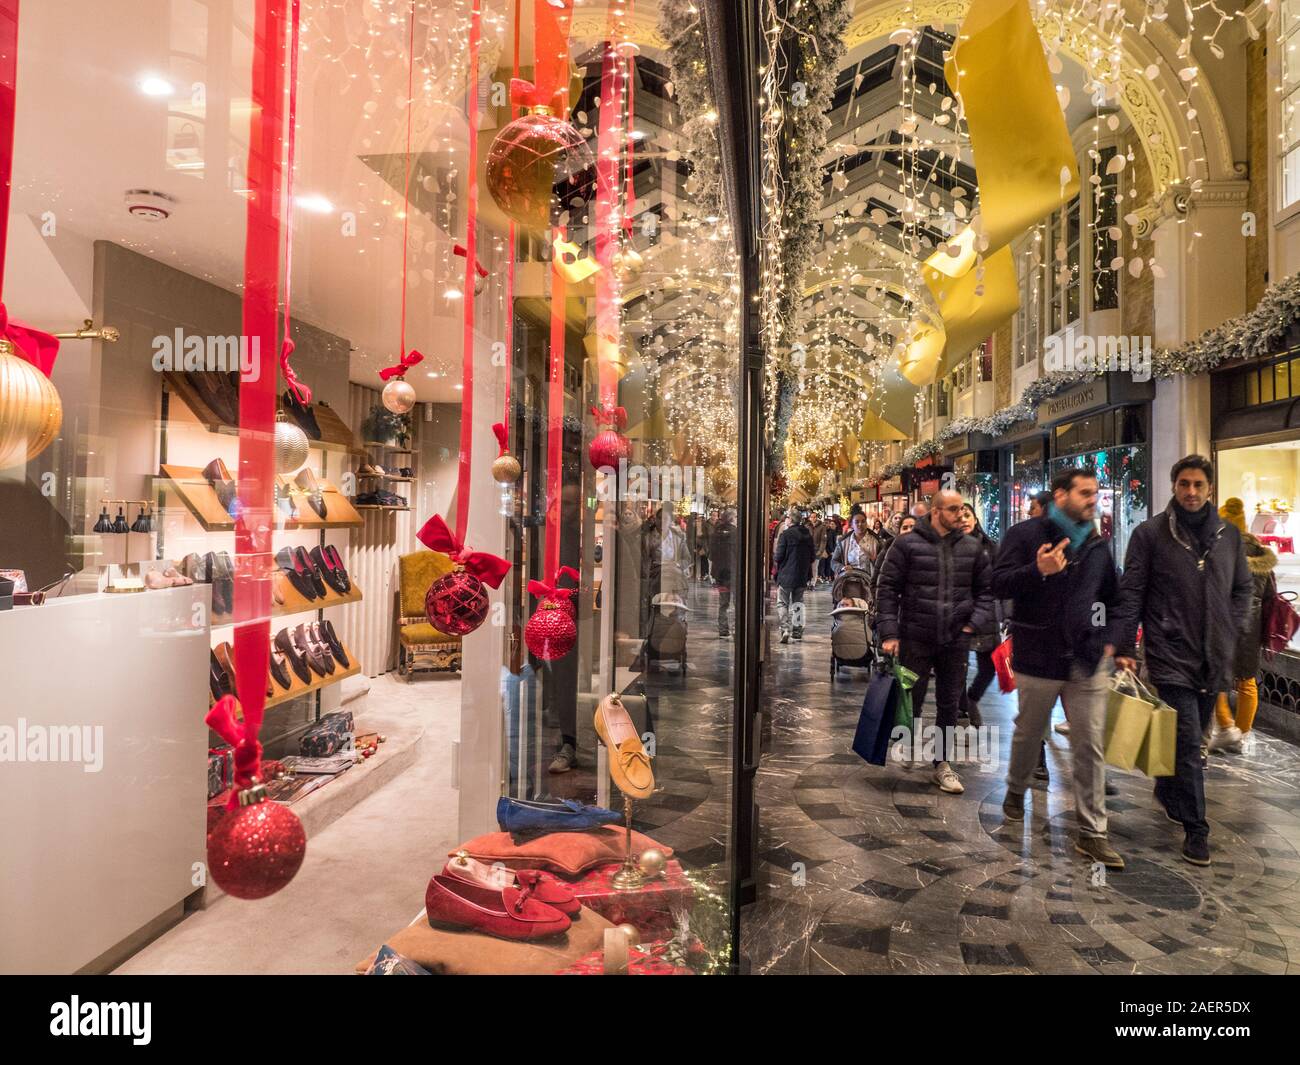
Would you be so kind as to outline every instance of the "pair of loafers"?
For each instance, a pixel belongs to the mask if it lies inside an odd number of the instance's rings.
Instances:
[[[618,694],[612,692],[598,703],[594,717],[594,724],[598,736],[609,752],[609,773],[614,784],[624,795],[636,799],[648,799],[654,790],[654,779],[651,761],[638,732]]]
[[[510,940],[535,940],[565,933],[580,912],[581,906],[570,889],[554,877],[538,870],[509,870],[477,862],[462,851],[453,856],[442,873],[432,876],[426,892],[426,915],[431,925],[471,930]]]
[[[238,495],[238,488],[223,460],[217,457],[203,469],[202,475],[213,489],[222,507],[232,519],[238,519],[242,510]]]
[[[346,595],[351,589],[350,579],[337,551],[333,546],[328,545],[323,548],[318,546],[308,551],[302,547],[281,549],[276,555],[276,562],[291,585],[308,601],[326,598],[327,587],[341,595]]]
[[[233,609],[233,583],[234,567],[228,552],[191,553],[182,560],[179,569],[181,574],[195,583],[203,583],[212,585],[212,608],[214,615],[229,615]]]
[[[276,634],[273,641],[273,665],[280,669],[284,678],[283,687],[289,688],[288,670],[292,670],[304,684],[312,684],[312,673],[321,678],[332,675],[336,670],[336,664],[346,669],[350,668],[350,660],[330,621],[326,620],[283,629]],[[283,661],[276,660],[277,652]]]
[[[622,819],[622,815],[606,808],[586,805],[570,798],[556,802],[547,802],[502,796],[497,800],[496,815],[500,829],[517,838],[526,838],[554,832],[584,832],[609,824],[618,824]]]
[[[313,473],[310,469],[304,468],[297,473],[293,482],[306,498],[308,503],[319,518],[323,520],[327,519],[328,511],[323,496],[322,490]]]

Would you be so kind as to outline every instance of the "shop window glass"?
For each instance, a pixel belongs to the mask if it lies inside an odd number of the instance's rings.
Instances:
[[[1259,402],[1262,404],[1271,402],[1275,399],[1274,392],[1274,377],[1271,370],[1263,370],[1259,372]]]
[[[1274,400],[1280,400],[1290,398],[1291,394],[1289,370],[1290,363],[1286,361],[1277,364],[1274,368],[1273,374],[1274,378]]]
[[[1258,404],[1260,400],[1259,376],[1257,371],[1253,370],[1249,370],[1243,374],[1245,380],[1246,406],[1252,406]]]
[[[1297,31],[1300,24],[1295,12],[1297,0],[1284,0],[1282,7],[1283,12],[1280,73],[1281,83],[1280,125],[1281,129],[1279,151],[1282,176],[1279,207],[1285,209],[1300,200],[1300,115],[1297,110],[1300,103],[1300,35]]]

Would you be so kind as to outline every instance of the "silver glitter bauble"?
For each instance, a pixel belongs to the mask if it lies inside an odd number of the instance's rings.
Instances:
[[[397,414],[404,414],[410,411],[416,403],[416,394],[414,388],[402,378],[396,378],[386,383],[382,391],[381,398],[384,407],[391,412]]]
[[[664,852],[656,848],[648,848],[640,854],[637,860],[637,867],[642,874],[649,878],[656,878],[662,875],[666,871],[667,860]]]
[[[281,411],[277,416],[275,428],[275,457],[277,474],[286,475],[294,473],[306,463],[309,453],[309,441],[304,431],[297,425],[287,420]]]

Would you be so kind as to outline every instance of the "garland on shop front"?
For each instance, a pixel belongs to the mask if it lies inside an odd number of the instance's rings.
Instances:
[[[680,132],[686,143],[685,155],[692,168],[687,184],[687,193],[704,217],[721,215],[721,165],[716,112],[709,72],[708,53],[702,16],[692,0],[662,0],[658,29],[668,41],[668,63],[672,78],[673,96],[684,119]]]

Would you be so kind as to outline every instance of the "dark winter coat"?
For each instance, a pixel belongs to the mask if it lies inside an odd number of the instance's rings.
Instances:
[[[1077,552],[1067,547],[1067,567],[1061,573],[1045,576],[1037,569],[1037,554],[1042,545],[1054,546],[1065,536],[1049,517],[1038,517],[1015,524],[1004,537],[994,565],[993,594],[1013,602],[1009,624],[1013,640],[1012,668],[1031,676],[1057,680],[1069,680],[1072,664],[1094,673],[1103,658],[1105,644],[1115,644],[1114,628],[1120,585],[1106,539],[1093,532]]]
[[[1248,534],[1243,539],[1247,564],[1252,580],[1251,600],[1246,627],[1237,643],[1233,664],[1234,680],[1254,678],[1259,670],[1262,634],[1262,601],[1270,585],[1278,559],[1276,554],[1252,535]]]
[[[736,525],[729,521],[725,522],[720,521],[713,525],[707,544],[708,554],[711,567],[711,571],[716,579],[724,583],[733,571],[735,558]]]
[[[882,640],[896,639],[929,647],[969,645],[970,635],[960,631],[968,625],[977,632],[996,616],[991,589],[991,567],[979,543],[959,530],[941,536],[933,527],[928,516],[918,520],[912,533],[897,538],[881,560],[877,589],[877,630]]]
[[[1146,666],[1153,685],[1169,684],[1212,693],[1231,687],[1234,651],[1250,619],[1252,580],[1238,529],[1211,513],[1210,547],[1204,551],[1178,527],[1175,515],[1178,505],[1172,499],[1165,511],[1140,524],[1130,538],[1121,581],[1116,644],[1118,654],[1134,657],[1137,627],[1142,626]]]
[[[997,602],[995,597],[993,616],[984,624],[975,630],[971,643],[971,649],[978,652],[990,652],[995,649],[1000,639],[999,611]],[[984,553],[990,572],[991,581],[999,546],[985,534],[978,532],[972,535]]]
[[[799,523],[790,526],[779,536],[773,558],[776,568],[776,583],[783,589],[790,590],[807,585],[811,578],[811,565],[813,558],[813,538],[806,525]]]

